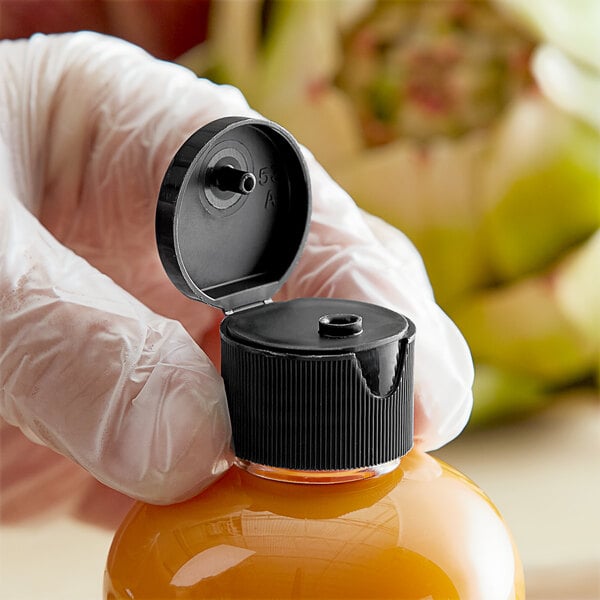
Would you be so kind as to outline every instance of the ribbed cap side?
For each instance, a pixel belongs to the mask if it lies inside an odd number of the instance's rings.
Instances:
[[[398,360],[394,387],[386,397],[374,395],[361,371],[360,362],[354,354],[315,356],[300,356],[268,352],[249,347],[222,337],[222,371],[228,399],[236,455],[245,460],[275,467],[302,470],[339,470],[360,468],[384,463],[397,458],[409,451],[413,443],[413,338],[392,342],[398,346]]]

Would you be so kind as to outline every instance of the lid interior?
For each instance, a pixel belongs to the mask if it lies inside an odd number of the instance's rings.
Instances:
[[[307,170],[297,144],[287,132],[271,122],[254,119],[228,118],[214,122],[196,132],[181,148],[170,165],[162,185],[157,213],[157,237],[161,259],[169,276],[181,291],[189,296],[227,311],[267,300],[279,289],[298,259],[307,235],[310,216],[310,193]],[[239,189],[227,183],[236,173],[241,183]]]

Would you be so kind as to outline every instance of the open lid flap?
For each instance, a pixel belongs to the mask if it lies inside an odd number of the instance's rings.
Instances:
[[[227,312],[268,301],[283,284],[299,258],[308,233],[310,218],[310,188],[308,172],[299,147],[291,135],[282,128],[269,121],[239,117],[227,117],[212,122],[194,133],[178,151],[168,168],[161,186],[156,215],[156,234],[160,259],[170,279],[186,296],[220,308]]]

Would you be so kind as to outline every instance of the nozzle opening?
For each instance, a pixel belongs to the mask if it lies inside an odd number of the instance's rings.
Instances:
[[[336,338],[355,336],[361,334],[363,330],[362,323],[362,317],[356,314],[344,313],[339,314],[330,314],[319,317],[319,335],[323,337]]]
[[[226,192],[232,192],[244,194],[248,194],[253,191],[256,185],[256,178],[252,173],[237,169],[230,165],[226,164],[214,170],[213,177],[214,185],[220,190]]]

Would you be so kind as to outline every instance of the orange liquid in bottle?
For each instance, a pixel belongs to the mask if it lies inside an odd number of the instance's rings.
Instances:
[[[388,474],[352,482],[323,485],[298,484],[262,479],[235,466],[212,486],[192,500],[165,508],[138,503],[131,511],[114,538],[105,575],[105,597],[109,600],[125,599],[266,598],[366,598],[516,600],[525,598],[522,568],[511,537],[496,509],[475,485],[452,468],[414,449],[402,459],[400,466]]]

